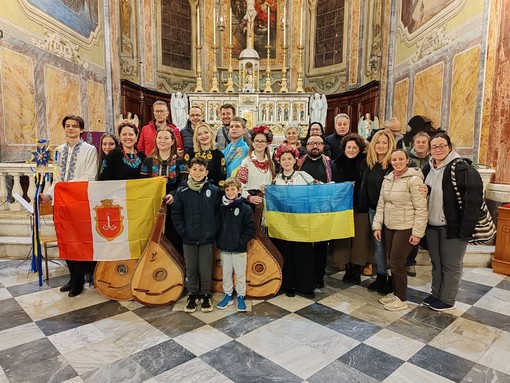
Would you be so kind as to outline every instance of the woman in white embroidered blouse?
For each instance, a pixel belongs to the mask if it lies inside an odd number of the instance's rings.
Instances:
[[[275,167],[270,155],[268,146],[270,145],[274,136],[268,126],[258,126],[251,129],[250,134],[252,139],[249,152],[243,160],[236,177],[241,181],[242,187],[242,196],[248,199],[252,204],[257,205],[262,204],[265,185],[270,185],[274,179],[275,173]]]

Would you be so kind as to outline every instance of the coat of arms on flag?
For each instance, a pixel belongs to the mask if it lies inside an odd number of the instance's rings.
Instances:
[[[121,234],[124,228],[123,224],[122,207],[120,204],[113,205],[113,199],[106,199],[100,201],[102,205],[94,207],[95,214],[94,218],[96,222],[95,228],[97,233],[99,234],[108,241],[113,240]]]
[[[151,233],[165,190],[166,181],[162,176],[156,178],[118,181],[58,182],[55,187],[54,208],[54,221],[58,242],[60,258],[74,260],[112,260],[135,259],[140,257],[150,238]]]

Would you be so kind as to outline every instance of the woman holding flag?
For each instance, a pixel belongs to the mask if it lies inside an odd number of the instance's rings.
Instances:
[[[293,297],[297,293],[308,298],[314,298],[313,290],[316,288],[316,280],[314,269],[313,248],[312,243],[306,242],[301,242],[272,238],[272,240],[282,255],[284,259],[281,290],[289,297]],[[317,182],[308,173],[296,170],[299,152],[294,146],[287,144],[283,144],[276,149],[274,157],[276,161],[280,164],[281,170],[276,176],[273,182],[276,185],[284,185],[288,186],[301,185],[308,185]]]
[[[168,205],[165,223],[165,235],[182,255],[182,240],[177,233],[170,217],[171,204],[173,203],[175,194],[180,183],[185,180],[187,173],[187,168],[183,161],[179,160],[177,154],[177,141],[173,129],[169,127],[163,127],[158,130],[155,139],[155,146],[150,156],[144,160],[140,172],[141,178],[158,177],[166,177],[166,193],[163,201]]]

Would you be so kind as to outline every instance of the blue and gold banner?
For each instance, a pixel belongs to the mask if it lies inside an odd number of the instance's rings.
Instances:
[[[269,232],[269,236],[285,240],[301,242],[315,242],[354,237],[353,196],[354,186],[352,182],[295,186],[270,185],[265,187],[266,207],[266,218]]]

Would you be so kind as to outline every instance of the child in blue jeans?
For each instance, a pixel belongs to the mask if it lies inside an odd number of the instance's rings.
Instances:
[[[225,295],[221,302],[216,307],[223,310],[228,306],[233,304],[233,277],[232,273],[235,272],[236,278],[237,304],[237,311],[245,312],[247,310],[245,302],[246,287],[247,245],[252,238],[255,232],[255,224],[253,212],[249,203],[245,198],[241,197],[241,183],[238,179],[230,177],[226,180],[224,184],[225,195],[223,196],[220,211],[221,222],[220,226],[220,230],[216,245],[221,251],[221,259],[223,271],[223,288]]]
[[[219,228],[219,211],[220,195],[219,190],[212,181],[207,179],[207,160],[201,157],[195,157],[190,161],[189,177],[187,181],[181,184],[177,190],[172,208],[171,216],[176,230],[183,242],[183,251],[186,269],[186,287],[190,293],[184,312],[195,312],[199,303],[203,312],[209,312],[213,310],[211,292],[213,247]]]

